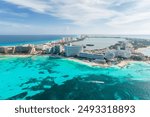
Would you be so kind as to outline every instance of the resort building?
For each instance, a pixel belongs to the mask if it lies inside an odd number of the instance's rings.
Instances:
[[[140,53],[132,53],[131,57],[134,61],[135,60],[139,61],[144,60],[142,61],[146,60],[146,56],[145,58],[144,54]]]
[[[118,45],[117,43],[118,47],[117,45],[117,50],[128,50],[126,49],[130,50],[133,49],[133,45],[128,41],[119,41]]]
[[[64,44],[65,43],[70,43],[77,40],[76,38],[72,37],[63,37]]]
[[[50,48],[46,49],[45,53],[47,54],[51,54],[52,47],[48,47]]]
[[[115,52],[114,50],[115,56],[115,57],[128,58],[132,57],[131,56],[131,54],[130,50],[116,50]]]
[[[40,45],[36,45],[35,48],[37,50],[47,50],[50,46],[49,45],[39,44]]]
[[[81,53],[80,52],[78,56],[82,58],[95,59],[99,59],[104,60],[104,55],[102,54],[95,54],[82,52]]]
[[[15,52],[15,47],[11,46],[13,47],[9,46],[11,47],[7,46],[9,47],[0,47],[0,53],[3,54],[14,54]]]
[[[0,47],[0,53],[5,53],[6,48],[4,47]]]
[[[107,51],[105,54],[105,59],[109,61],[113,61],[115,57],[116,56],[114,51]]]
[[[75,56],[80,55],[78,54],[82,51],[83,47],[81,46],[70,45],[66,45],[64,48],[65,52],[65,55],[69,57],[70,56]]]
[[[59,54],[63,52],[63,47],[60,45],[56,45],[54,46],[49,49],[50,54]]]
[[[111,61],[112,61],[116,58],[120,57],[121,58],[130,58],[131,56],[131,51],[129,50],[110,50],[111,51],[107,51],[105,54],[105,59]]]
[[[22,46],[17,46],[13,49],[16,49],[14,50],[14,54],[34,54],[35,53],[35,49],[33,45],[26,45]]]

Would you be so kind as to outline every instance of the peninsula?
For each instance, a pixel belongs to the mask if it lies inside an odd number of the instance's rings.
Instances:
[[[41,55],[48,55],[54,57],[60,57],[65,58],[69,60],[74,61],[93,66],[97,66],[108,67],[113,65],[117,65],[120,67],[122,67],[126,65],[131,62],[139,61],[143,61],[149,63],[150,63],[150,57],[145,55],[139,51],[138,50],[142,48],[149,48],[150,46],[150,40],[146,39],[130,38],[118,36],[116,37],[103,36],[87,35],[82,35],[78,37],[65,37],[59,40],[55,41],[48,42],[43,44],[30,44],[11,46],[0,46],[0,55],[2,56],[6,55],[7,56],[22,56]],[[105,38],[107,41],[107,38],[122,38],[123,40],[124,41],[119,41],[113,45],[109,45],[111,46],[104,48],[88,49],[86,48],[91,47],[95,45],[92,43],[81,45],[76,44],[76,42],[80,42],[85,40],[88,38]],[[101,46],[100,44],[99,47]]]

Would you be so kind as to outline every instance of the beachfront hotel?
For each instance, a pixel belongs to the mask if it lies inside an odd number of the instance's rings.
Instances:
[[[79,55],[79,57],[83,58],[94,59],[104,59],[104,55],[102,54],[95,54],[83,52],[82,51]]]
[[[69,44],[69,45],[64,46],[65,54],[67,57],[74,56],[80,55],[79,54],[82,50],[83,52],[83,47],[81,46]]]

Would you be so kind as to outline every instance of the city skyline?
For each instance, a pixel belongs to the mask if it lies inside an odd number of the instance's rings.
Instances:
[[[1,0],[0,9],[0,34],[150,34],[150,2],[147,0],[68,0],[28,0]]]

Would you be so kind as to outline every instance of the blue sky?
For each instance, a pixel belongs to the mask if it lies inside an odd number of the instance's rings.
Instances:
[[[0,0],[0,34],[86,34],[142,34],[150,34],[150,0]]]

